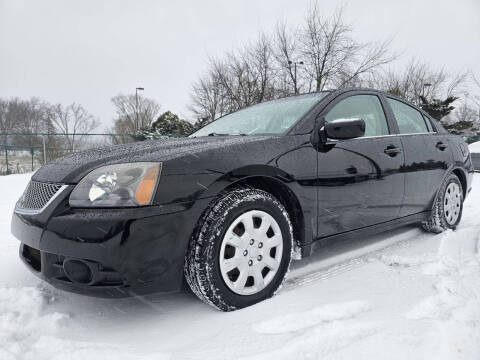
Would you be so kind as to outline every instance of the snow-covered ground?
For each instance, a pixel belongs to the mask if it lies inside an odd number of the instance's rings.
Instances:
[[[480,153],[480,141],[479,141],[469,144],[469,149],[471,153]]]
[[[231,313],[222,313],[202,303],[190,294],[173,294],[115,300],[91,298],[59,291],[43,283],[31,274],[18,259],[18,241],[9,233],[10,212],[28,180],[28,175],[12,175],[0,178],[0,235],[0,359],[64,360],[73,359],[144,359],[148,360],[179,359],[458,359],[480,359],[480,173],[474,180],[474,188],[465,205],[463,219],[457,230],[438,235],[431,235],[412,227],[395,230],[378,236],[358,239],[355,243],[320,252],[309,258],[295,263],[285,285],[276,297],[252,307]]]

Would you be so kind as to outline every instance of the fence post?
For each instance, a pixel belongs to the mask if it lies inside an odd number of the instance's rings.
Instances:
[[[46,150],[45,137],[46,136],[42,135],[43,152],[43,162],[45,166],[46,163]]]
[[[9,172],[8,156],[8,148],[6,144],[5,145],[5,152],[6,168],[6,173],[8,176]]]

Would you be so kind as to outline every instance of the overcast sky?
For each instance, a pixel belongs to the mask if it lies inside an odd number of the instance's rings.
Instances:
[[[132,93],[138,85],[145,88],[144,95],[156,99],[162,106],[162,111],[170,110],[191,119],[191,115],[187,108],[191,84],[205,69],[209,55],[219,55],[255,38],[260,30],[269,31],[279,19],[294,24],[300,23],[311,0],[250,0],[224,1],[103,0],[80,0],[76,1],[56,0],[0,0],[0,97],[39,97],[48,101],[66,104],[78,101],[103,122],[102,129],[111,125],[114,111],[109,98],[119,93]],[[344,2],[346,19],[353,24],[357,39],[364,41],[394,37],[394,48],[403,52],[404,62],[414,55],[429,62],[434,66],[452,71],[471,69],[480,78],[480,0],[353,0]],[[319,8],[327,14],[331,14],[340,1],[318,1]]]

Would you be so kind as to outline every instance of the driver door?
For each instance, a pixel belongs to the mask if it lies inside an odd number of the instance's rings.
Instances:
[[[384,100],[381,95],[374,92],[349,92],[341,95],[326,107],[320,116],[321,122],[327,122],[340,119],[362,118],[366,124],[365,135],[359,138],[337,141],[334,146],[318,152],[318,184],[317,188],[318,210],[318,226],[317,237],[320,238],[377,224],[397,218],[404,197],[404,176],[401,171],[404,164],[404,156],[401,140],[396,136],[391,136],[394,128],[385,111]]]

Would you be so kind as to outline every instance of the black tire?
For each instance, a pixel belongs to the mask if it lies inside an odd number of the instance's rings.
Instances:
[[[249,306],[273,296],[283,283],[289,268],[292,257],[293,247],[293,230],[289,216],[283,205],[269,193],[261,190],[250,188],[234,189],[220,197],[207,209],[197,225],[190,242],[186,257],[184,271],[186,280],[193,292],[204,302],[223,311],[231,311]],[[221,275],[219,258],[222,241],[226,232],[233,221],[243,214],[252,210],[258,210],[266,212],[273,217],[279,226],[283,240],[283,251],[277,272],[272,279],[264,289],[252,295],[240,295],[232,291],[226,284]]]
[[[429,232],[436,233],[440,233],[448,229],[455,229],[461,219],[463,210],[463,187],[458,177],[454,174],[450,174],[445,180],[438,191],[432,208],[431,214],[428,220],[422,223],[424,229]],[[459,194],[460,200],[458,215],[455,222],[449,223],[447,220],[444,204],[447,189],[451,183],[458,185],[461,193]]]

